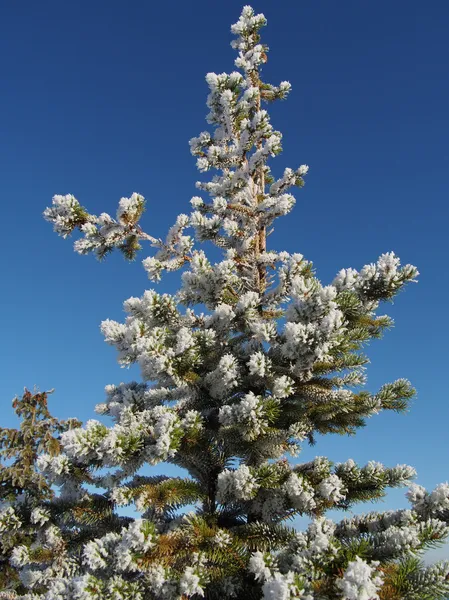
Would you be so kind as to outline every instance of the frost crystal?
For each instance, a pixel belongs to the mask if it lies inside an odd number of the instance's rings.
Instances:
[[[371,563],[371,566],[359,557],[356,557],[356,560],[349,563],[342,579],[338,580],[337,584],[340,589],[345,600],[378,600],[379,596],[377,592],[382,583],[382,577],[376,573],[376,568],[379,563]]]
[[[217,497],[218,501],[224,503],[228,501],[239,500],[249,500],[255,495],[259,486],[258,485],[254,476],[246,465],[240,465],[238,469],[234,471],[226,469],[219,474],[217,483],[218,485],[218,492]]]

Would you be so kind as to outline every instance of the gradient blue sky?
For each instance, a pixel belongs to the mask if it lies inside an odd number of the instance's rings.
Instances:
[[[206,71],[232,71],[234,58],[229,27],[237,19],[243,3],[234,0],[157,3],[84,0],[77,2],[19,0],[0,4],[1,91],[0,96],[2,235],[2,374],[1,425],[14,424],[9,401],[25,387],[57,388],[50,407],[60,417],[94,418],[93,405],[104,400],[103,385],[138,378],[138,370],[122,371],[116,363],[115,351],[104,344],[98,326],[104,318],[123,319],[122,302],[130,296],[140,296],[149,285],[139,260],[132,265],[115,255],[101,265],[92,258],[75,256],[70,243],[57,237],[40,216],[54,194],[73,193],[92,213],[115,212],[119,198],[140,191],[149,201],[143,224],[149,233],[161,237],[179,212],[187,212],[198,174],[187,141],[205,128]],[[323,282],[329,282],[341,267],[359,267],[392,249],[406,262],[416,263],[421,273],[419,285],[412,285],[384,310],[395,318],[396,327],[370,348],[369,389],[375,391],[383,383],[403,376],[411,380],[419,392],[408,415],[384,414],[374,418],[355,438],[326,437],[302,456],[327,455],[334,460],[381,461],[388,465],[407,462],[419,470],[418,482],[429,488],[449,478],[447,377],[449,325],[447,309],[449,130],[448,30],[449,3],[445,0],[424,3],[411,0],[278,1],[253,4],[269,18],[263,39],[271,48],[264,76],[274,83],[287,79],[294,85],[288,101],[272,107],[273,124],[284,133],[284,153],[272,163],[276,175],[286,166],[310,165],[310,173],[293,214],[280,222],[269,242],[273,248],[300,252],[313,261]],[[396,508],[405,505],[402,489],[389,494],[383,508]],[[177,277],[171,277],[158,288],[173,291]]]

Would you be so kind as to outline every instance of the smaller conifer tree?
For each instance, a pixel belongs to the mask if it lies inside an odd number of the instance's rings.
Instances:
[[[54,483],[38,467],[38,461],[51,459],[54,465],[64,465],[64,457],[61,453],[61,435],[81,426],[81,422],[74,418],[60,420],[52,416],[48,408],[48,392],[31,392],[25,389],[23,397],[13,399],[13,408],[20,421],[19,428],[0,428],[0,600],[7,600],[18,597],[28,597],[27,591],[31,582],[27,570],[22,570],[23,560],[32,561],[39,573],[48,572],[52,577],[69,574],[67,556],[81,551],[87,541],[96,537],[101,529],[104,533],[121,529],[130,519],[116,515],[112,501],[102,494],[89,493],[86,489],[82,496],[73,494],[73,483],[61,481],[61,488],[56,496]],[[79,468],[74,475],[77,487],[91,481],[86,469]],[[37,592],[47,589],[39,586],[35,577],[33,589]]]

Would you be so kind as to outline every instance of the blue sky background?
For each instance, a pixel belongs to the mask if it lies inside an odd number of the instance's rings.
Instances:
[[[151,235],[163,236],[179,212],[187,212],[198,174],[187,141],[205,128],[206,72],[233,71],[234,52],[230,47],[230,24],[236,21],[243,4],[234,0],[157,3],[84,0],[75,3],[21,0],[0,5],[0,52],[2,59],[0,86],[0,190],[2,206],[1,269],[3,292],[1,297],[2,367],[1,426],[14,424],[9,401],[25,387],[57,388],[50,406],[58,417],[95,418],[94,405],[104,400],[104,385],[138,378],[138,370],[122,371],[116,363],[115,350],[105,345],[98,327],[103,318],[123,319],[122,301],[142,294],[149,284],[139,260],[130,265],[117,255],[102,264],[72,252],[71,243],[58,238],[40,216],[54,194],[73,193],[92,213],[114,212],[120,198],[136,191],[148,198],[148,209],[142,224]],[[395,318],[396,327],[370,346],[369,390],[400,377],[409,378],[419,391],[409,415],[385,414],[373,418],[355,438],[326,437],[302,455],[306,461],[317,454],[342,462],[351,456],[362,464],[373,458],[389,465],[406,462],[418,468],[418,482],[429,488],[448,479],[448,409],[447,386],[449,322],[447,317],[448,263],[449,81],[447,77],[449,2],[440,0],[425,3],[412,0],[273,2],[266,0],[253,4],[269,18],[263,40],[272,48],[263,76],[273,83],[288,79],[294,87],[289,99],[272,107],[273,125],[284,133],[284,153],[271,164],[277,176],[285,166],[311,165],[306,187],[297,194],[298,203],[292,215],[280,221],[269,242],[272,248],[299,251],[314,262],[322,282],[329,282],[341,267],[360,267],[392,249],[406,262],[416,263],[421,273],[419,284],[412,285],[384,310]],[[403,489],[390,493],[382,508],[404,507]],[[177,277],[169,277],[158,289],[174,291]]]

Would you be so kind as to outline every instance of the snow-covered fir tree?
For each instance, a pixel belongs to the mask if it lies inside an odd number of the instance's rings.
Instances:
[[[23,397],[13,399],[13,408],[20,421],[20,428],[0,428],[0,599],[5,600],[26,594],[31,580],[37,583],[38,574],[23,568],[24,561],[47,565],[46,576],[67,575],[73,560],[69,560],[64,549],[69,546],[72,556],[82,551],[87,540],[95,539],[99,532],[119,531],[130,522],[129,518],[115,514],[113,500],[102,493],[84,492],[82,496],[73,493],[73,481],[61,479],[59,492],[56,496],[52,478],[48,478],[37,465],[50,457],[56,470],[63,472],[66,459],[61,453],[61,434],[81,426],[81,422],[76,419],[59,420],[50,414],[47,400],[48,392],[32,392],[25,390]],[[76,471],[77,485],[90,482],[89,470],[81,467]],[[62,562],[57,558],[60,552]]]
[[[260,75],[268,50],[259,37],[266,18],[246,5],[233,28],[236,72],[207,75],[209,129],[189,142],[202,178],[189,215],[181,214],[163,241],[145,233],[139,224],[146,202],[137,192],[120,200],[116,216],[90,214],[73,195],[56,196],[44,215],[63,238],[79,229],[75,250],[102,258],[116,248],[132,260],[143,243],[157,250],[142,261],[151,281],[158,282],[164,271],[182,270],[180,290],[173,296],[153,289],[125,302],[126,322],[105,321],[101,326],[107,342],[117,348],[121,365],[140,364],[143,382],[123,383],[106,387],[106,400],[95,409],[114,420],[110,428],[96,419],[62,433],[60,455],[41,454],[37,463],[47,482],[62,489],[55,499],[41,502],[45,515],[33,540],[15,547],[10,561],[28,591],[19,596],[27,600],[164,600],[187,599],[418,600],[442,598],[449,592],[449,563],[423,566],[420,555],[449,534],[449,485],[444,483],[431,492],[411,483],[416,471],[407,465],[385,466],[375,461],[360,466],[350,459],[337,465],[321,455],[306,464],[290,458],[299,455],[301,442],[313,443],[316,434],[351,434],[364,424],[366,419],[384,410],[404,411],[415,391],[407,380],[399,379],[370,394],[364,387],[366,358],[361,347],[391,325],[391,318],[377,313],[380,304],[391,299],[419,273],[390,252],[358,271],[343,268],[329,284],[323,286],[306,257],[266,247],[274,221],[288,214],[296,204],[290,188],[303,187],[308,165],[285,169],[280,178],[273,178],[267,162],[281,152],[281,133],[273,129],[265,105],[288,95],[291,85],[285,81],[276,86],[263,82]],[[115,510],[131,504],[142,517],[118,526],[90,527],[82,545],[69,543],[76,525],[64,522],[64,512],[52,509],[57,502],[80,502],[89,495],[84,482],[96,485]],[[337,523],[326,518],[327,511],[382,497],[389,487],[408,486],[408,509],[349,516]],[[186,470],[186,477],[140,476],[141,466],[167,462]],[[0,531],[30,526],[18,523],[14,504],[0,513]],[[200,245],[204,241],[221,249],[223,259],[213,264]],[[298,531],[286,522],[297,515],[309,516],[310,524],[305,531]]]

